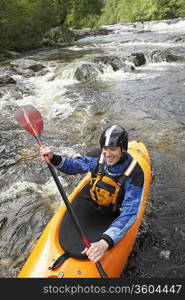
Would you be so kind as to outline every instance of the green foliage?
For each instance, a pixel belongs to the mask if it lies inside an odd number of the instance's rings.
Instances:
[[[98,14],[99,15],[100,15],[103,5],[102,1],[98,0],[70,0],[70,4],[66,20],[65,19],[65,24],[72,27],[76,28],[85,27],[93,27],[97,21]]]
[[[119,8],[120,0],[117,0],[113,1],[107,0],[103,9],[102,10],[102,14],[99,21],[99,24],[111,24],[118,23],[119,21]],[[125,0],[122,1],[125,2]]]
[[[178,6],[177,10],[179,18],[180,17],[185,17],[185,0],[178,0],[176,1]]]
[[[57,24],[56,17],[56,13],[53,0],[39,0],[35,1],[21,0],[0,0],[0,42],[1,48],[6,48],[14,50],[20,50],[34,47],[39,45],[41,34],[50,27]]]
[[[171,19],[181,17],[185,17],[185,0],[107,0],[100,19],[99,22],[100,25],[118,23],[122,23],[143,21],[156,20],[167,19]]]
[[[157,20],[166,19],[171,19],[179,17],[178,10],[180,7],[179,0],[153,0],[152,3],[150,15],[151,15],[151,19]]]
[[[6,48],[10,50],[18,50],[28,49],[40,46],[40,41],[43,34],[46,31],[51,27],[61,25],[75,27],[92,26],[96,25],[98,16],[100,15],[103,4],[102,0],[0,0],[0,48]]]

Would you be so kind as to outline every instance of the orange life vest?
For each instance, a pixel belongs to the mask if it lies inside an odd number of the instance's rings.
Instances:
[[[92,176],[90,183],[90,193],[92,200],[96,201],[96,203],[102,206],[116,205],[120,191],[124,182],[134,169],[137,163],[136,159],[132,159],[132,160],[127,168],[121,176],[117,177],[114,178],[113,176],[105,175],[103,173],[103,163],[98,162],[98,171],[95,177]]]

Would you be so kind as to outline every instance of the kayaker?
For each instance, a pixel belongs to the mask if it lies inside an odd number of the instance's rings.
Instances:
[[[144,180],[144,175],[142,170],[138,163],[132,157],[127,151],[128,149],[128,135],[126,130],[120,125],[114,125],[104,130],[100,138],[100,153],[99,157],[90,153],[86,155],[73,158],[65,158],[52,152],[50,148],[46,146],[41,146],[40,153],[43,161],[45,161],[44,156],[47,155],[55,168],[68,175],[83,174],[89,171],[91,172],[91,181],[88,187],[89,203],[93,209],[97,211],[97,214],[105,214],[115,216],[112,222],[100,239],[96,242],[91,243],[90,249],[85,248],[82,252],[82,254],[86,254],[89,259],[95,263],[101,259],[107,249],[111,249],[126,234],[128,230],[134,223],[136,221],[142,195]]]

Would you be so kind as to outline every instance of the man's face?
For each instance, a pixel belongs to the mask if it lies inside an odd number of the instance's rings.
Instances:
[[[122,155],[122,151],[120,147],[103,147],[102,153],[103,153],[104,158],[106,161],[108,165],[113,165],[115,164],[121,159]]]

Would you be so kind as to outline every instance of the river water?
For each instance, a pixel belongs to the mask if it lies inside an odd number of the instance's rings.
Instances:
[[[70,156],[84,153],[98,144],[99,135],[106,126],[116,123],[123,125],[129,131],[129,140],[137,139],[145,143],[150,153],[153,170],[153,178],[145,214],[133,249],[122,277],[185,277],[185,183],[185,98],[185,19],[104,26],[110,34],[87,37],[77,41],[71,46],[54,49],[40,49],[25,53],[21,59],[34,61],[42,66],[42,71],[28,73],[24,67],[15,68],[15,62],[10,61],[2,62],[0,66],[0,74],[16,81],[2,85],[0,92],[0,212],[0,277],[16,277],[34,245],[47,223],[61,203],[61,199],[47,168],[39,156],[39,149],[33,137],[19,127],[14,117],[14,111],[21,105],[32,104],[41,112],[44,122],[43,141],[57,153]],[[67,193],[71,192],[81,177],[58,174]],[[145,59],[145,63],[138,65],[134,64],[133,56],[141,52]]]

